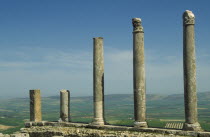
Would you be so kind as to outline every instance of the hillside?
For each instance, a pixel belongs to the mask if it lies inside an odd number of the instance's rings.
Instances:
[[[184,122],[184,98],[183,94],[163,95],[151,94],[147,94],[147,120],[151,127],[163,127],[167,121]],[[15,99],[0,100],[0,124],[2,127],[8,127],[8,129],[6,130],[2,128],[0,132],[9,133],[17,130],[21,127],[23,127],[23,123],[29,119],[29,98],[13,98]],[[105,117],[107,122],[111,124],[124,125],[132,125],[133,119],[133,95],[129,94],[115,94],[111,95],[105,95]],[[71,97],[71,116],[73,122],[91,122],[93,114],[93,110],[92,97]],[[59,118],[59,96],[53,96],[49,97],[42,98],[42,106],[43,120],[53,121],[57,121]],[[198,94],[198,103],[199,119],[204,129],[210,130],[210,123],[210,119],[209,121],[210,113],[210,92],[203,92]]]

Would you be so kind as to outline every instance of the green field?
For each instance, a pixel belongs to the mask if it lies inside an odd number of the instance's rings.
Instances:
[[[158,127],[163,128],[167,122],[184,122],[184,100],[182,94],[171,95],[167,96],[150,94],[151,95],[147,95],[147,122],[150,127]],[[24,121],[29,121],[29,98],[17,98],[15,99],[8,99],[0,100],[0,125],[7,126],[12,126],[12,128],[6,129],[1,129],[0,132],[5,133],[11,133],[17,131],[24,126]],[[108,124],[119,125],[127,125],[132,126],[133,122],[133,95],[117,94],[119,95],[105,95],[105,118]],[[93,110],[92,97],[71,97],[71,117],[73,122],[84,122],[88,123],[91,122],[93,115]],[[203,129],[210,132],[210,92],[204,92],[198,94],[198,101],[199,121]],[[48,121],[57,121],[59,118],[59,97],[57,96],[52,97],[42,98],[42,106],[43,120]]]

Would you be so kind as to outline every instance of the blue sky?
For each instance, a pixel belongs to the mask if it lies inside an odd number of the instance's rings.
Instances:
[[[208,81],[210,80],[210,47],[209,43],[210,29],[210,0],[195,1],[191,0],[123,0],[90,1],[78,0],[20,0],[16,1],[10,0],[0,2],[0,84],[1,97],[24,97],[28,96],[28,90],[33,89],[41,89],[43,96],[58,95],[60,89],[70,89],[72,96],[83,96],[92,95],[92,59],[93,37],[104,37],[105,73],[105,94],[133,94],[132,83],[132,18],[137,17],[142,19],[145,35],[145,54],[147,93],[170,94],[183,93],[183,89],[182,40],[182,15],[185,10],[192,10],[196,18],[195,32],[196,40],[197,72],[197,92],[210,91],[210,85]]]

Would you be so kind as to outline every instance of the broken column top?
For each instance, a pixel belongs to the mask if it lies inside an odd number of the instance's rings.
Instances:
[[[32,89],[29,91],[40,91],[40,89]]]
[[[59,91],[61,92],[69,92],[69,90],[63,89],[61,90]]]
[[[143,26],[142,28],[141,22],[142,22],[140,18],[133,18],[132,21],[133,27],[133,31],[136,32],[143,32]]]
[[[186,25],[195,24],[195,16],[192,11],[188,10],[186,10],[183,14],[183,25]]]
[[[103,39],[103,37],[95,37],[92,39]]]

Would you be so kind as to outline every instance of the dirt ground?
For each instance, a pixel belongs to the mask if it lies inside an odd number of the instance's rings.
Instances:
[[[10,126],[0,125],[0,130],[6,130],[10,128],[14,128],[16,126]]]

